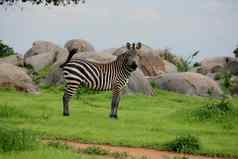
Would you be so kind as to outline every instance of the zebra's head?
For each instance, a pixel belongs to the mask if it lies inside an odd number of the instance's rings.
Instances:
[[[136,44],[135,43],[129,44],[131,43],[127,42],[126,47],[128,51],[126,53],[127,56],[126,61],[126,65],[129,71],[135,71],[138,66],[138,59],[139,61],[138,54],[138,50],[141,48],[142,44],[140,42]]]

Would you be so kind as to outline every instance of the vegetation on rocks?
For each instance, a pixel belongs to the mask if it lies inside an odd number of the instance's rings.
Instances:
[[[45,78],[49,72],[52,65],[50,64],[45,66],[42,68],[42,69],[36,72],[33,72],[33,81],[37,84],[39,84],[41,79]]]
[[[163,58],[163,59],[168,61],[177,66],[178,73],[179,72],[186,72],[190,70],[193,66],[193,62],[194,58],[198,55],[199,51],[194,52],[193,54],[185,58],[176,56],[176,55],[172,53],[169,49],[166,49],[162,52],[164,53],[160,53],[160,57]]]
[[[234,52],[235,57],[238,57],[238,46],[235,50],[234,48],[233,54]]]
[[[10,56],[11,55],[15,55],[16,54],[14,50],[12,49],[14,48],[12,48],[7,45],[1,40],[0,41],[0,58],[3,57]]]

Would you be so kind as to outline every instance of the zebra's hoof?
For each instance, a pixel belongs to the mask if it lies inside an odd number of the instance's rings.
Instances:
[[[63,116],[69,116],[69,113],[63,113]]]
[[[114,119],[118,119],[118,116],[116,115],[110,114],[110,118]]]

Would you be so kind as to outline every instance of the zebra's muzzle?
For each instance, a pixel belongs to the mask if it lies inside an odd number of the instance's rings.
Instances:
[[[138,67],[136,63],[134,61],[131,66],[130,64],[131,71],[132,70],[136,70],[137,66]]]

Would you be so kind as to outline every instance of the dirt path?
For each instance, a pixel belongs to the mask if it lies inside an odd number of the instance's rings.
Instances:
[[[178,153],[172,152],[155,150],[151,149],[143,148],[136,148],[117,146],[106,145],[94,144],[87,144],[81,143],[77,141],[59,140],[66,144],[70,146],[75,150],[84,149],[88,147],[92,147],[93,146],[102,148],[107,150],[111,152],[121,152],[121,153],[125,152],[129,155],[132,156],[137,159],[145,158],[146,159],[165,159],[171,157],[177,156],[184,157],[188,157],[191,159],[224,159],[226,158],[218,157],[213,157],[201,156],[185,154]],[[110,157],[103,157],[106,158],[112,158]]]

